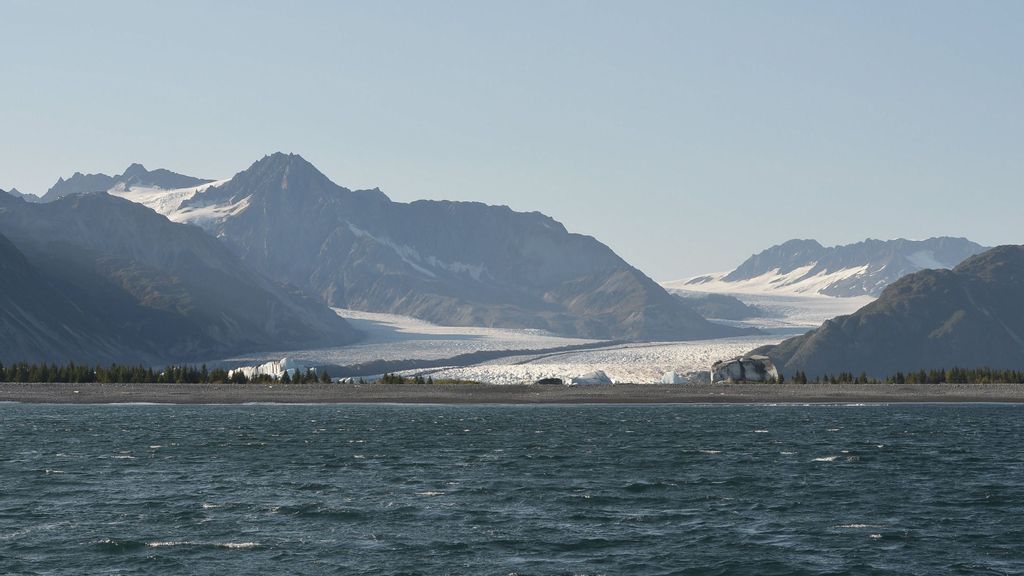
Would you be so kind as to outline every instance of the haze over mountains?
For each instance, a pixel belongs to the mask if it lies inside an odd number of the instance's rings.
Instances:
[[[902,278],[885,289],[879,299],[850,315],[829,320],[813,332],[755,351],[769,354],[786,373],[801,370],[812,376],[843,371],[877,377],[922,369],[973,368],[1020,369],[1024,363],[1024,246],[1000,246],[965,260],[952,270],[923,270]]]
[[[173,223],[148,209],[104,193],[71,196],[48,203],[31,203],[0,193],[0,266],[3,270],[0,318],[0,361],[89,362],[138,362],[195,361],[250,350],[347,343],[359,336],[344,320],[320,303],[288,291],[252,271],[219,242],[196,227]]]
[[[791,240],[755,254],[729,273],[699,276],[684,282],[666,283],[674,288],[710,292],[778,292],[800,294],[818,294],[836,297],[879,296],[886,287],[905,275],[925,269],[949,269],[986,248],[963,238],[940,237],[919,241],[900,239],[884,241],[871,239],[848,245],[825,247],[814,240]]]
[[[545,329],[558,334],[595,338],[642,340],[702,339],[742,334],[741,330],[709,322],[592,237],[569,233],[560,223],[540,213],[518,213],[506,207],[467,202],[427,201],[395,203],[379,190],[351,190],[338,186],[299,156],[278,153],[263,158],[229,180],[215,182],[162,171],[150,172],[135,164],[118,177],[78,174],[52,187],[46,197],[102,190],[149,206],[174,221],[197,224],[224,243],[249,266],[272,279],[299,287],[333,306],[409,315],[442,324]]]

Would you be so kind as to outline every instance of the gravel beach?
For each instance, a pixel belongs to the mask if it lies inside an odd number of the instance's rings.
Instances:
[[[987,402],[1024,403],[1024,385],[1013,384],[911,385],[878,384],[818,385],[737,384],[693,385],[626,384],[581,386],[458,384],[447,385],[343,384],[112,384],[0,383],[0,402],[105,404],[112,403],[232,404],[247,403],[412,403],[469,404],[686,403],[814,403]]]

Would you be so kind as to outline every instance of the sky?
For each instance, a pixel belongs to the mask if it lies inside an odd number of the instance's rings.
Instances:
[[[1024,3],[1013,1],[728,1],[314,2],[202,1],[148,2],[0,0],[0,188],[42,194],[58,179],[78,171],[120,174],[132,161],[200,177],[226,178],[275,150],[300,154],[339,184],[353,189],[379,187],[395,201],[426,199],[472,200],[547,213],[575,232],[594,236],[658,281],[732,269],[750,255],[791,238],[813,238],[829,246],[873,238],[964,236],[986,245],[1024,243]]]

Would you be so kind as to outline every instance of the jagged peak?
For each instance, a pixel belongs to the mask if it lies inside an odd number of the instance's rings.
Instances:
[[[267,186],[266,190],[278,190],[288,192],[325,191],[335,189],[349,192],[349,190],[338,186],[312,164],[301,156],[293,153],[276,152],[265,156],[234,176],[231,180],[243,186]]]
[[[263,157],[251,165],[249,169],[282,169],[286,168],[295,169],[308,169],[320,172],[312,164],[299,155],[294,153],[274,152]]]

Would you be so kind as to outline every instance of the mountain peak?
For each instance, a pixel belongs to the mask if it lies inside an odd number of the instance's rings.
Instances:
[[[138,163],[132,163],[123,173],[121,177],[125,179],[138,176],[142,176],[148,174],[148,172],[142,164]]]
[[[814,239],[792,239],[774,247],[774,249],[819,249],[823,248],[822,244]]]
[[[234,176],[233,181],[244,182],[250,186],[258,183],[258,187],[270,190],[293,191],[310,191],[338,187],[313,165],[298,154],[290,153],[276,152],[265,156],[255,162],[247,169]]]
[[[275,152],[265,156],[253,164],[250,168],[269,169],[307,169],[317,171],[315,167],[301,156],[293,153]]]

